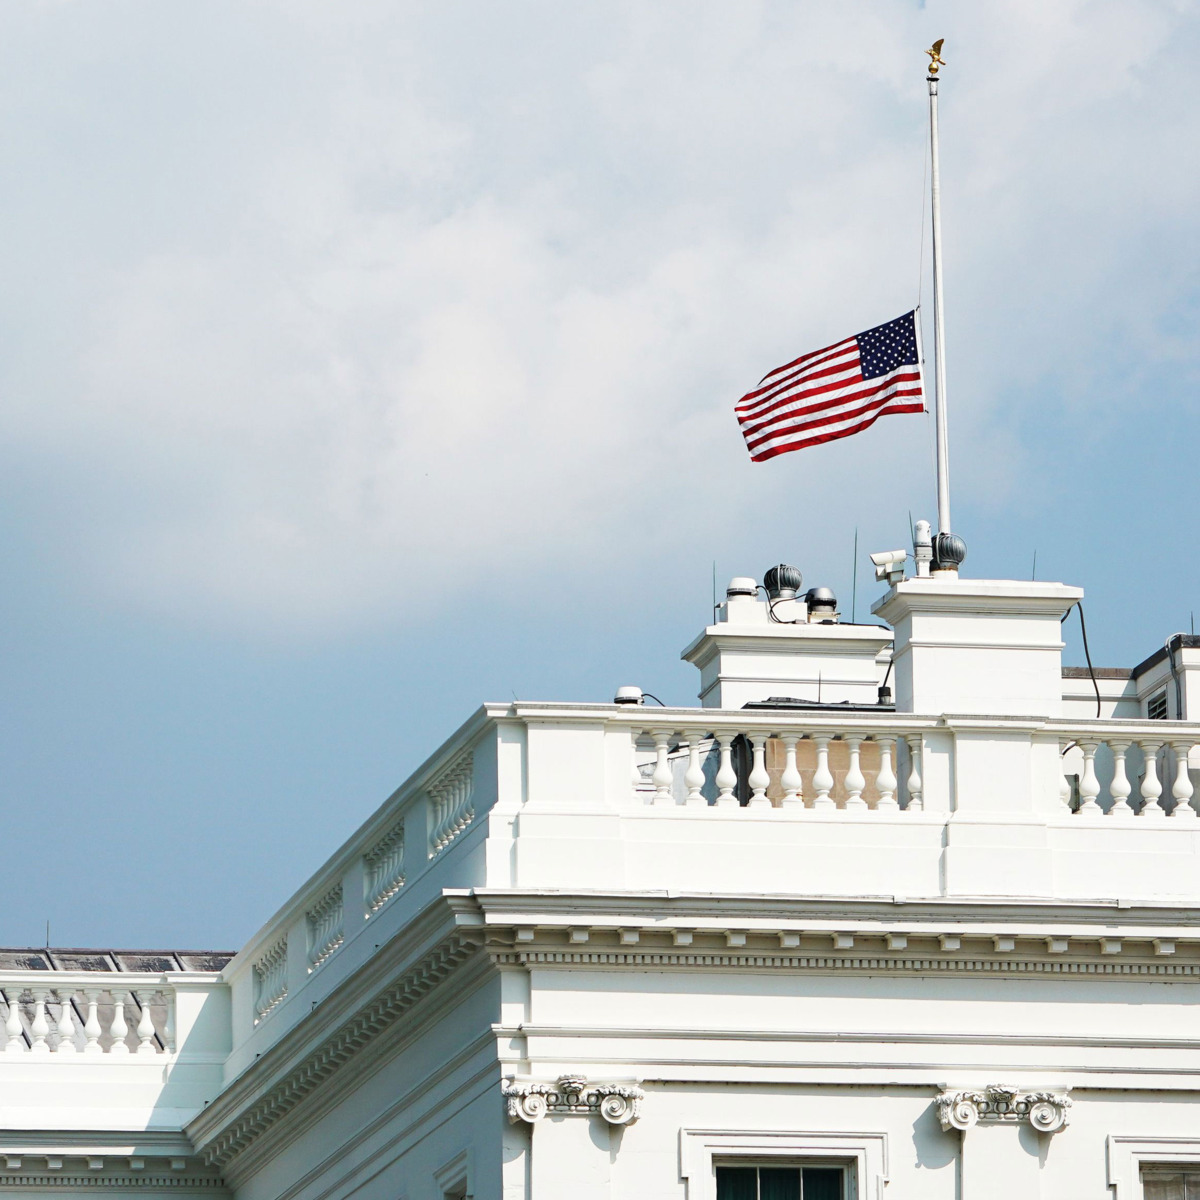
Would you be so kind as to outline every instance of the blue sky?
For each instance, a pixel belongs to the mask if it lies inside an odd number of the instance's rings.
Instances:
[[[946,37],[942,121],[953,505],[974,576],[1038,576],[1082,585],[1096,662],[1129,666],[1188,624],[1200,597],[1192,545],[1196,484],[1199,19],[1193,3],[853,3],[227,3],[98,2],[5,5],[0,64],[0,662],[0,798],[9,853],[0,943],[78,945],[236,947],[479,701],[510,698],[605,700],[623,682],[691,703],[696,682],[677,654],[707,618],[713,561],[722,580],[786,559],[850,603],[853,531],[860,531],[859,618],[876,593],[865,554],[905,543],[908,517],[934,516],[929,418],[895,417],[845,442],[751,465],[731,416],[734,399],[781,360],[904,312],[919,293],[925,118],[922,48]],[[1066,661],[1082,661],[1072,621]]]

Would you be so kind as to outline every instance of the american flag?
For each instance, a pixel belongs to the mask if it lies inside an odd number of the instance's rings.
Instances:
[[[882,414],[924,412],[924,401],[915,309],[900,317],[825,348],[797,358],[767,375],[756,389],[743,396],[734,408],[753,461],[764,461],[782,453],[844,437],[869,427]]]

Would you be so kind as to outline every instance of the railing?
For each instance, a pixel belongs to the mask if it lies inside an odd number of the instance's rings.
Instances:
[[[495,735],[490,719],[502,706],[476,715],[394,794],[232,962],[226,972],[233,991],[235,1042],[240,1042],[260,1027],[268,1041],[282,1033],[276,1013],[312,980],[320,979],[329,988],[342,972],[334,965],[345,960],[346,949],[364,929],[377,930],[381,921],[390,931],[392,918],[384,919],[385,911],[454,846],[495,799],[495,781],[488,794],[478,794],[476,755],[484,729]],[[375,940],[392,934],[378,933]]]
[[[175,1053],[175,1000],[173,987],[161,977],[139,979],[48,975],[42,972],[6,972],[0,979],[0,1008],[3,1014],[4,1038],[0,1051],[4,1056],[53,1054],[115,1057],[167,1055]]]
[[[923,733],[929,721],[887,717],[860,724],[835,717],[818,717],[806,723],[792,714],[785,719],[756,718],[756,723],[723,714],[719,723],[685,724],[677,720],[637,723],[630,729],[634,803],[715,812],[743,807],[752,812],[841,812],[847,814],[918,812],[924,808]]]
[[[635,817],[639,825],[618,829],[605,852],[614,855],[611,867],[594,867],[592,887],[622,871],[627,879],[653,877],[655,845],[672,835],[654,826],[655,818],[779,822],[775,832],[754,833],[745,843],[747,863],[778,857],[773,888],[787,888],[800,876],[809,887],[834,893],[861,887],[862,856],[871,854],[874,883],[903,895],[936,891],[942,869],[939,824],[1021,820],[1082,827],[1093,817],[1140,814],[1143,825],[1170,812],[1169,830],[1194,817],[1188,755],[1200,742],[1200,724],[917,715],[886,711],[661,709],[517,702],[483,708],[389,799],[230,964],[236,1070],[305,1016],[348,974],[360,968],[409,919],[404,897],[426,906],[444,888],[562,885],[567,872],[553,845],[575,835],[556,817],[576,811]],[[675,876],[684,887],[712,877],[711,847],[697,829],[682,837]],[[495,846],[470,838],[471,854],[452,854],[495,805],[524,819],[486,824]],[[1089,844],[1066,833],[1053,854],[1083,853]],[[1122,887],[1154,892],[1157,865]],[[731,889],[754,887],[754,875],[732,876],[722,880]],[[514,854],[501,843],[528,836],[527,852]],[[873,822],[877,832],[838,830],[857,821]],[[821,830],[809,840],[792,819]],[[799,852],[806,854],[802,877],[793,868]],[[889,859],[892,837],[907,849]]]
[[[1059,733],[1060,756],[1063,763],[1060,796],[1066,808],[1084,818],[1108,818],[1134,817],[1150,821],[1168,818],[1190,822],[1198,816],[1192,804],[1195,790],[1188,763],[1200,740],[1195,728],[1172,729],[1163,722],[1147,722],[1125,727],[1106,737],[1098,724]],[[1146,725],[1152,725],[1154,733],[1148,733]],[[1163,795],[1169,787],[1169,799]]]

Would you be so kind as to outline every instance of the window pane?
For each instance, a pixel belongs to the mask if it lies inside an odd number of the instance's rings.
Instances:
[[[759,1168],[760,1200],[801,1200],[800,1171],[795,1168],[764,1168]]]
[[[1178,1174],[1155,1173],[1146,1173],[1143,1177],[1143,1193],[1145,1200],[1185,1200],[1183,1176]]]
[[[843,1200],[843,1186],[844,1172],[839,1168],[804,1168],[802,1172],[802,1200]]]
[[[718,1167],[716,1171],[717,1183],[717,1200],[757,1200],[757,1171],[754,1167],[740,1168]]]

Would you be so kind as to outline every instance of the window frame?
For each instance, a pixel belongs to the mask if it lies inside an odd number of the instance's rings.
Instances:
[[[451,1159],[432,1173],[438,1200],[453,1200],[457,1196],[472,1200],[474,1188],[473,1156],[469,1148],[461,1151]]]
[[[1113,1190],[1114,1200],[1145,1200],[1142,1179],[1143,1167],[1177,1168],[1194,1165],[1200,1168],[1200,1137],[1159,1137],[1110,1135],[1107,1139],[1108,1184]]]
[[[714,1194],[715,1194],[716,1171],[721,1168],[765,1168],[769,1169],[788,1168],[800,1171],[806,1168],[838,1168],[843,1174],[842,1200],[859,1200],[855,1177],[855,1161],[843,1156],[832,1158],[819,1158],[807,1156],[802,1158],[780,1157],[757,1159],[738,1156],[731,1157],[715,1156],[713,1160]]]
[[[838,1166],[844,1169],[847,1182],[847,1195],[855,1200],[881,1200],[888,1176],[887,1134],[880,1132],[703,1129],[683,1128],[680,1132],[680,1173],[685,1184],[687,1200],[716,1200],[716,1166]]]

